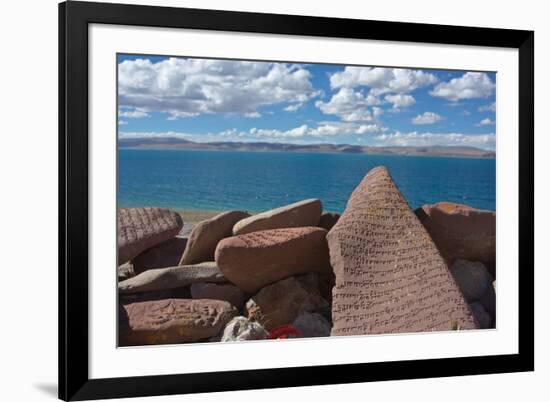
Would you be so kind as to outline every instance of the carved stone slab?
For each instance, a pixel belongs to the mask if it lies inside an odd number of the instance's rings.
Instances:
[[[218,244],[215,255],[216,263],[227,279],[246,292],[254,293],[264,286],[293,275],[312,272],[326,273],[330,272],[329,254],[326,238],[326,230],[316,227],[301,227],[295,228],[265,230],[227,238],[223,240]]]
[[[159,300],[139,302],[121,305],[119,309],[119,342],[120,346],[155,344],[162,344],[190,342],[209,338],[220,333],[228,322],[237,314],[237,310],[227,302],[218,300],[165,299]]]
[[[377,167],[370,171],[351,195],[344,213],[328,234],[330,256],[336,279],[333,295],[332,317],[333,321],[332,335],[352,335],[450,330],[455,329],[472,329],[477,327],[475,320],[459,289],[432,240],[397,188],[385,167]]]
[[[118,265],[122,265],[144,251],[176,236],[183,226],[183,222],[180,216],[176,213],[167,209],[155,208],[121,208],[118,212]]]
[[[227,281],[222,273],[218,268],[215,262],[207,262],[199,264],[162,268],[148,270],[133,277],[125,280],[118,283],[118,290],[120,294],[161,291],[183,287],[199,282],[225,282]]]

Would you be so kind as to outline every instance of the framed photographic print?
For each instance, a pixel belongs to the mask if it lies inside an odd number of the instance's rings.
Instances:
[[[534,370],[533,262],[534,32],[526,31],[68,1],[59,5],[60,240],[59,283],[59,398],[77,400],[525,371]]]

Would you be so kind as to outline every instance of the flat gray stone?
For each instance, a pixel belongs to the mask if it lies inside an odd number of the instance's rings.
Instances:
[[[173,289],[190,285],[197,282],[213,282],[218,283],[227,281],[223,274],[218,268],[215,262],[206,262],[200,264],[163,268],[149,270],[133,277],[118,283],[118,290],[120,294],[159,291]]]

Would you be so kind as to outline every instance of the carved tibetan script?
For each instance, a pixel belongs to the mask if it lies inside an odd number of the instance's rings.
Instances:
[[[332,264],[337,280],[334,288],[332,313],[333,323],[332,335],[351,335],[470,329],[476,328],[476,322],[459,289],[429,235],[408,205],[384,167],[377,167],[370,171],[351,195],[344,213],[327,236]]]

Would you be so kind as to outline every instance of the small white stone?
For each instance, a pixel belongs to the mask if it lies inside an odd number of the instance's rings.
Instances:
[[[223,342],[249,340],[262,340],[267,338],[268,334],[262,325],[257,322],[251,321],[244,317],[240,316],[232,319],[225,327],[221,340]]]

